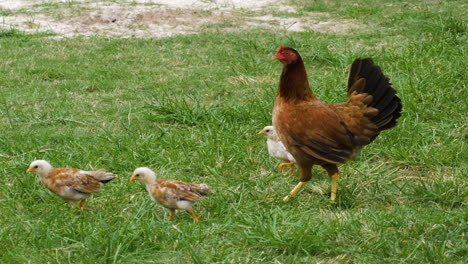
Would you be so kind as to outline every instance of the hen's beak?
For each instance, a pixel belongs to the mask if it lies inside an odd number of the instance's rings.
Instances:
[[[258,135],[266,135],[266,131],[262,129],[262,130],[258,132]]]
[[[277,56],[273,56],[275,57],[272,57],[272,61],[280,60],[281,58]]]
[[[136,180],[136,178],[133,174],[131,178],[130,177],[130,182],[134,182],[132,181]]]
[[[33,172],[32,168],[28,168],[26,171],[26,173],[28,173]]]

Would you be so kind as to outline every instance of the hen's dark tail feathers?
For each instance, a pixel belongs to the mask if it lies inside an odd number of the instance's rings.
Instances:
[[[379,113],[370,119],[380,130],[390,129],[396,125],[396,121],[401,115],[402,106],[400,98],[396,94],[396,90],[392,88],[388,77],[385,76],[379,66],[375,65],[370,57],[365,59],[357,58],[352,64],[348,81],[348,96],[355,91],[359,93],[366,93],[373,96],[373,101],[368,105],[379,110]]]

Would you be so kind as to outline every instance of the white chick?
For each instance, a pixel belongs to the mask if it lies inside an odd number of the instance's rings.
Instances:
[[[271,156],[280,160],[285,161],[279,165],[279,171],[282,172],[285,166],[290,166],[289,177],[294,173],[295,165],[296,161],[292,154],[288,152],[284,145],[280,140],[273,126],[266,126],[257,134],[261,135],[265,135],[267,138],[267,143],[268,151]]]

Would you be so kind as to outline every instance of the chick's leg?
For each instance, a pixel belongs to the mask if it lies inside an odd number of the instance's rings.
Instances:
[[[81,211],[85,211],[85,207],[84,203],[85,205],[85,200],[81,200],[80,203],[80,207]]]
[[[193,210],[192,209],[188,209],[187,211],[194,219],[197,224],[199,222],[199,218],[202,216],[197,217]]]
[[[173,220],[175,215],[175,210],[173,209],[169,209],[170,211],[169,220]]]
[[[293,175],[291,174],[293,174],[295,170],[295,166],[294,163],[293,163],[290,168],[290,171],[288,175],[289,177]]]
[[[293,173],[295,168],[294,166],[294,163],[290,162],[292,163],[281,163],[278,168],[279,172],[282,172],[285,166],[290,166],[290,170],[289,175],[290,177]]]
[[[72,209],[74,209],[76,207],[77,203],[77,201],[71,200],[66,201],[71,205]]]

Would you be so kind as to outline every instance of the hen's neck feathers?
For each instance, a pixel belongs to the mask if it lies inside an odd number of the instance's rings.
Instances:
[[[295,62],[288,64],[284,64],[282,74],[280,80],[278,92],[278,96],[287,99],[312,100],[316,98],[310,88],[305,67],[302,58],[299,56]]]

